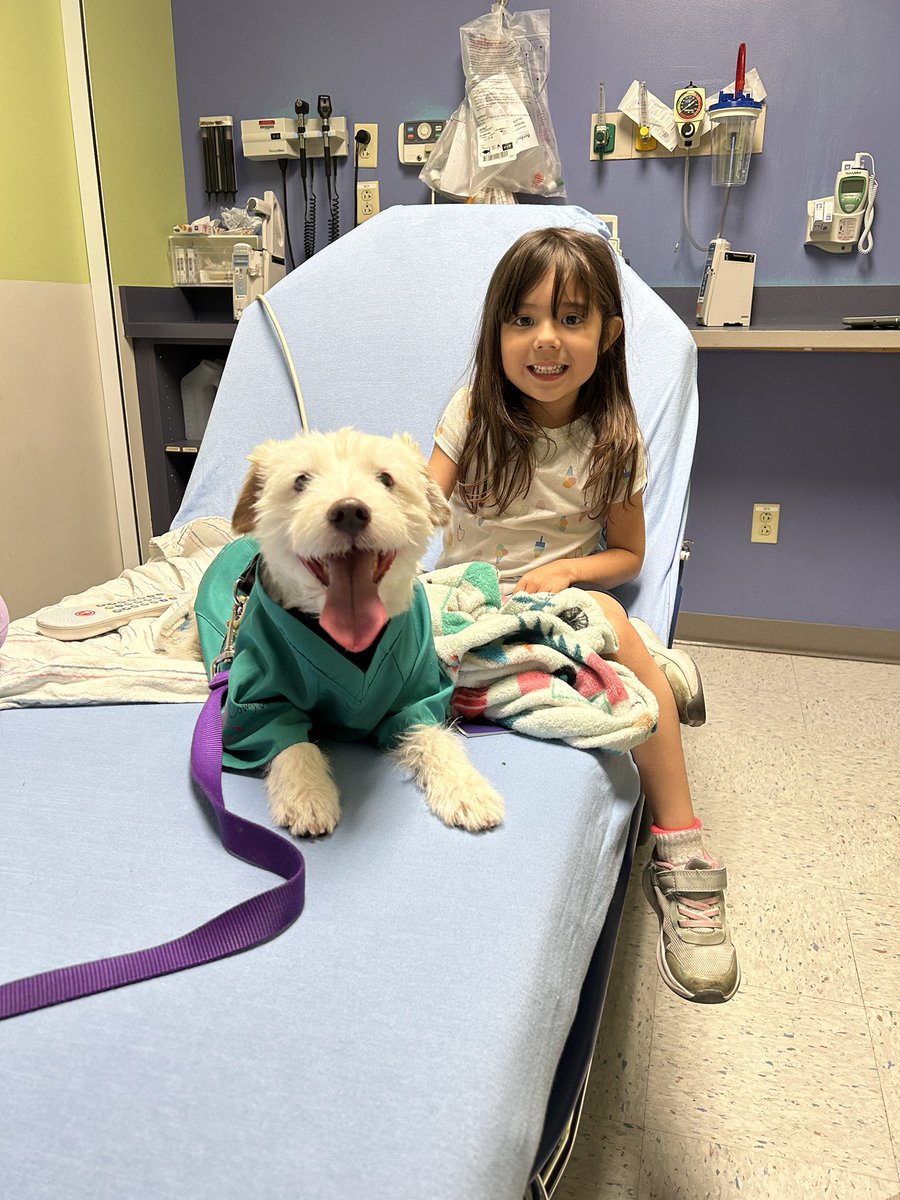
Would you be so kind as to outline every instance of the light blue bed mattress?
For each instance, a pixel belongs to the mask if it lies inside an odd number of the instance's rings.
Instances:
[[[332,748],[344,815],[333,836],[302,845],[307,867],[306,909],[286,933],[254,950],[204,967],[29,1014],[0,1024],[0,1168],[4,1194],[19,1200],[117,1200],[124,1196],[233,1200],[394,1198],[518,1200],[530,1178],[554,1077],[621,866],[640,786],[632,761],[504,734],[468,740],[469,756],[507,798],[505,825],[474,836],[442,825],[387,757],[363,744]],[[198,706],[179,704],[6,711],[0,718],[2,837],[0,841],[0,953],[3,980],[154,944],[185,932],[271,883],[272,878],[225,854],[189,776],[189,744]],[[464,370],[480,301],[493,264],[520,232],[547,222],[598,226],[583,210],[559,207],[425,207],[391,210],[329,248],[268,293],[295,356],[312,425],[325,429],[348,423],[382,434],[408,428],[428,451],[433,423]],[[696,417],[693,344],[686,329],[624,266],[634,389],[650,457],[648,563],[624,600],[664,635],[671,616]],[[251,448],[266,436],[289,436],[299,427],[295,402],[269,322],[256,304],[242,317],[204,444],[179,519],[229,514]],[[231,773],[224,781],[228,807],[256,821],[267,821],[263,781]]]

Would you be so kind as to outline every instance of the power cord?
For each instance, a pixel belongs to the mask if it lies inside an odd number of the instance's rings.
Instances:
[[[326,94],[320,94],[318,98],[318,112],[322,122],[324,168],[329,207],[328,228],[328,241],[332,244],[339,236],[340,230],[339,199],[337,187],[336,165],[331,154],[330,145],[330,130],[329,119],[332,113],[332,106],[330,96]]]
[[[870,153],[861,153],[857,155],[857,162],[863,159],[868,159],[871,163],[868,206],[863,221],[863,228],[857,249],[859,254],[868,255],[874,247],[874,239],[871,231],[875,213],[875,200],[878,188],[878,184],[875,175],[875,159]]]
[[[280,342],[285,363],[288,368],[298,406],[301,424],[304,433],[309,433],[308,419],[298,377],[285,335],[270,303],[264,294],[260,294],[257,298],[267,314],[274,328]]]
[[[285,236],[291,271],[297,264],[294,255],[291,242],[288,212],[289,214],[287,191],[287,159],[278,159],[282,180],[283,214],[285,229]]]
[[[358,194],[359,158],[361,147],[369,144],[371,140],[371,136],[368,130],[361,129],[357,131],[355,135],[353,193],[354,216],[353,225],[355,229],[358,225]]]
[[[313,187],[313,162],[309,161],[309,189],[307,182],[307,162],[305,117],[309,112],[309,103],[301,99],[296,99],[294,105],[298,120],[298,130],[300,169],[304,203],[304,257],[308,260],[315,252],[315,235],[316,199]]]

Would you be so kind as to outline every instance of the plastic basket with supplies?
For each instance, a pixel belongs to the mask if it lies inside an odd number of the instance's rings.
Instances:
[[[232,252],[236,243],[242,242],[248,244],[251,249],[260,249],[262,244],[260,236],[243,231],[217,234],[181,233],[170,235],[168,241],[168,253],[172,281],[175,286],[222,287],[231,287],[233,278],[232,265]]]

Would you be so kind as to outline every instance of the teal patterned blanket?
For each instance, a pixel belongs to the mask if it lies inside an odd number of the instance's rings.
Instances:
[[[651,691],[627,668],[606,658],[619,648],[615,633],[597,601],[582,589],[570,588],[558,593],[517,593],[503,603],[496,568],[482,561],[434,570],[420,577],[430,604],[435,642],[440,663],[453,682],[453,715],[468,719],[482,718],[537,738],[562,740],[574,746],[623,754],[648,738],[656,728],[659,707]]]

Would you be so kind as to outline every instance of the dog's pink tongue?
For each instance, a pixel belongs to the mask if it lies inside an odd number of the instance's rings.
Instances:
[[[367,649],[378,635],[388,620],[387,612],[380,598],[377,585],[372,578],[375,562],[372,552],[354,551],[345,556],[329,559],[327,564],[330,578],[325,604],[319,616],[320,626],[346,651],[357,653]]]

